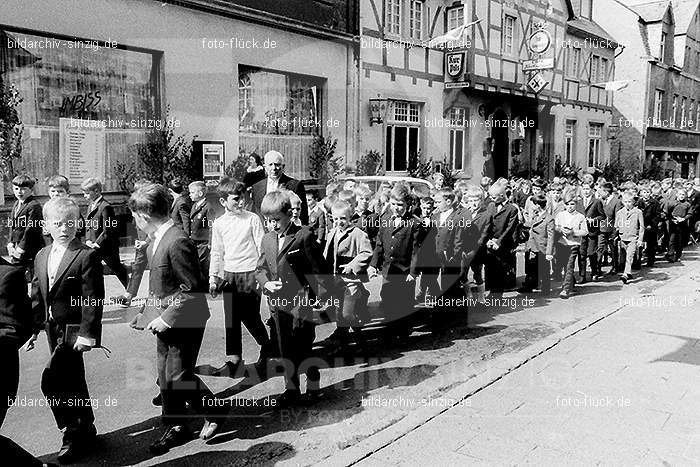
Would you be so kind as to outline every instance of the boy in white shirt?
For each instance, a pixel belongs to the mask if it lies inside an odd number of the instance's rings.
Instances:
[[[578,256],[580,252],[581,239],[588,234],[587,222],[585,216],[576,210],[576,199],[573,193],[568,193],[564,199],[565,210],[558,212],[555,217],[555,232],[557,232],[559,237],[555,245],[555,252],[556,262],[561,265],[565,265],[565,271],[560,298],[568,299],[574,292],[574,267]]]
[[[247,329],[261,347],[260,357],[256,366],[259,371],[264,371],[270,351],[270,338],[260,316],[260,298],[254,273],[260,253],[260,247],[264,233],[263,225],[258,215],[244,210],[246,189],[244,183],[225,177],[220,182],[218,187],[219,201],[225,209],[225,213],[213,222],[211,236],[211,252],[209,274],[209,291],[214,298],[219,291],[223,292],[226,336],[226,354],[230,359],[214,372],[214,376],[221,376],[227,368],[228,374],[233,377],[243,365],[242,348],[241,323],[245,324]]]

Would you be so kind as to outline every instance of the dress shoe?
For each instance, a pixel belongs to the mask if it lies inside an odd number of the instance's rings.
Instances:
[[[587,283],[587,277],[584,275],[580,276],[579,275],[578,281],[580,284],[584,284]]]
[[[567,290],[562,290],[560,294],[559,293],[560,298],[565,299],[569,299],[572,294],[566,291]]]
[[[160,439],[149,446],[150,452],[156,455],[161,455],[167,453],[172,448],[186,443],[192,439],[192,435],[189,429],[183,425],[176,425],[168,428],[161,437]]]
[[[162,393],[158,393],[152,400],[152,404],[155,406],[162,406]]]
[[[131,303],[132,299],[127,297],[123,295],[117,295],[119,296],[114,296],[110,298],[112,302],[119,306],[123,308],[129,307]]]
[[[199,438],[203,440],[208,440],[215,436],[219,431],[222,424],[220,421],[205,421],[203,426],[199,434]]]
[[[620,277],[623,284],[627,284],[629,280],[629,277],[625,274],[624,274]]]
[[[214,370],[211,376],[223,376],[227,373],[229,377],[235,377],[237,372],[244,364],[243,358],[235,363],[230,361],[226,361],[222,366]]]

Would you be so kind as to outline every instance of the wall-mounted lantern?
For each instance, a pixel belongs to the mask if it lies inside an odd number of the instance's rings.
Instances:
[[[374,124],[379,124],[383,123],[386,111],[387,105],[387,100],[380,98],[369,98],[370,118],[370,127]]]

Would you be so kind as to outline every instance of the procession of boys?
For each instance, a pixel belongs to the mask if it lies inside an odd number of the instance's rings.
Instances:
[[[0,265],[0,350],[8,377],[1,382],[0,425],[18,394],[20,352],[32,351],[40,334],[45,333],[49,350],[40,385],[63,439],[56,458],[61,465],[78,462],[92,451],[97,433],[83,356],[86,351],[111,351],[101,343],[104,306],[140,304],[129,322],[134,332],[153,333],[157,375],[150,401],[161,408],[162,431],[148,449],[156,457],[197,438],[210,441],[231,421],[231,407],[221,403],[197,373],[198,357],[210,315],[209,301],[222,297],[225,323],[225,364],[214,369],[211,376],[236,378],[253,373],[257,382],[280,376],[286,389],[276,398],[276,407],[310,406],[322,400],[321,366],[313,355],[317,325],[335,323],[336,329],[326,341],[332,355],[362,355],[368,344],[368,326],[380,327],[383,345],[401,345],[420,327],[440,336],[455,314],[466,314],[470,306],[500,307],[505,294],[537,295],[565,301],[579,292],[576,284],[615,280],[624,285],[640,279],[640,270],[654,267],[656,262],[682,262],[684,249],[697,239],[700,223],[700,178],[628,181],[618,185],[590,174],[565,178],[457,180],[450,186],[439,172],[424,183],[383,181],[377,188],[350,178],[328,184],[322,192],[306,189],[304,183],[285,174],[284,154],[269,150],[240,181],[226,176],[213,187],[202,181],[169,180],[166,185],[138,179],[127,204],[138,233],[130,268],[122,264],[117,216],[103,194],[103,181],[90,177],[79,185],[88,205],[82,210],[71,197],[69,180],[61,174],[48,178],[49,200],[42,206],[33,195],[34,177],[19,174],[12,181],[14,196],[6,261]],[[9,439],[0,436],[0,450],[9,455],[10,465],[47,465]],[[250,365],[243,359],[242,324],[259,347],[259,359]],[[105,296],[104,274],[114,274],[125,290],[119,296]],[[381,283],[379,307],[370,307],[368,283],[376,277]],[[143,277],[148,277],[146,297],[137,297]],[[524,257],[524,280],[518,278],[518,261]],[[269,309],[270,319],[264,320],[260,309]]]

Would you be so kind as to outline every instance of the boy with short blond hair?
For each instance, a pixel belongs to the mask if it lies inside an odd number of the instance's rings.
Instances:
[[[637,248],[638,243],[642,240],[645,229],[644,218],[641,210],[635,206],[635,201],[634,196],[631,192],[627,191],[622,194],[622,201],[623,207],[616,213],[615,220],[615,234],[620,240],[620,249],[625,252],[625,261],[624,270],[621,279],[625,285],[631,277],[632,264]]]

